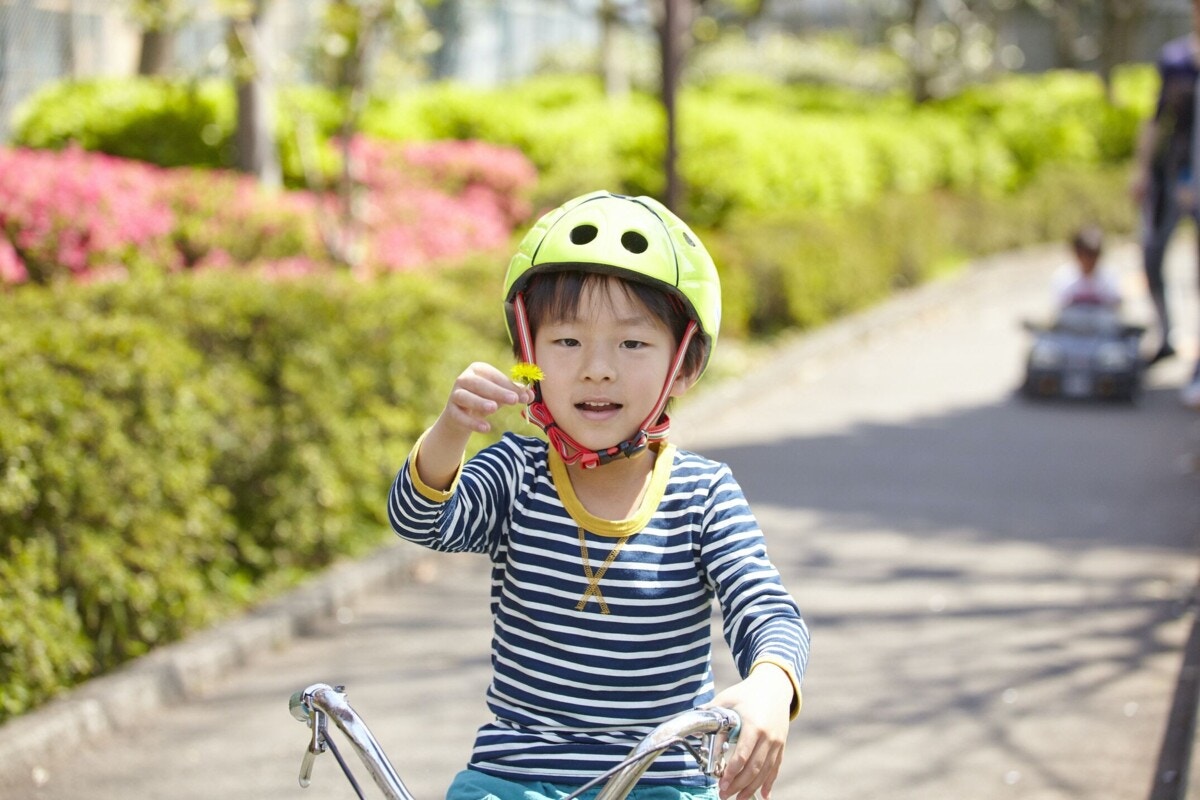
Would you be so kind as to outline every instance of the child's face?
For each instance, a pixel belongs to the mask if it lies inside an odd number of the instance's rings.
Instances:
[[[1087,275],[1092,273],[1096,267],[1099,259],[1099,254],[1086,248],[1080,247],[1075,247],[1075,253],[1079,268],[1083,274]]]
[[[649,311],[615,279],[587,285],[578,305],[578,314],[572,319],[542,321],[538,328],[534,343],[537,362],[546,376],[540,383],[542,397],[558,425],[581,445],[599,451],[632,438],[653,409],[664,384],[677,344],[668,326]],[[672,386],[672,397],[684,393],[692,381],[687,377],[679,377]]]

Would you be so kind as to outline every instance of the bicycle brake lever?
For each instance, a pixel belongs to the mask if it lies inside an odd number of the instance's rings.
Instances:
[[[702,750],[706,757],[703,766],[703,771],[708,775],[720,777],[724,770],[726,752],[729,746],[727,742],[718,743],[718,733],[714,732],[705,735]]]
[[[302,788],[308,788],[311,783],[311,776],[316,756],[324,752],[326,748],[326,737],[327,731],[326,715],[318,709],[312,709],[312,715],[308,721],[312,732],[312,738],[305,752],[300,769],[299,783]]]
[[[299,778],[299,784],[301,788],[308,788],[311,783],[311,777],[312,771],[315,761],[316,754],[309,750],[306,750],[301,764]]]
[[[736,745],[741,726],[740,721],[730,730],[719,730],[706,734],[703,749],[706,756],[703,768],[706,774],[716,777],[722,777],[726,764],[726,757],[730,749]]]

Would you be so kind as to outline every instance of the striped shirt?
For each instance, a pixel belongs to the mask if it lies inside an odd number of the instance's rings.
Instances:
[[[607,520],[590,515],[575,496],[563,461],[542,439],[508,434],[462,466],[452,488],[444,493],[422,484],[414,467],[419,442],[394,482],[389,504],[390,523],[401,537],[435,550],[486,553],[491,557],[492,681],[486,697],[494,719],[479,730],[469,766],[509,780],[584,783],[617,763],[658,723],[713,699],[710,629],[713,598],[721,604],[724,633],[743,677],[759,662],[772,662],[787,671],[797,692],[792,711],[798,711],[799,686],[808,654],[808,632],[798,609],[768,559],[762,534],[728,466],[662,444],[642,506],[628,520]],[[642,781],[696,787],[708,783],[689,754],[677,747],[657,759]]]

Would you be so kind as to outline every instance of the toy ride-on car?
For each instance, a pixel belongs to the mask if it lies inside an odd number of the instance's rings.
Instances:
[[[1026,322],[1024,327],[1035,335],[1026,360],[1026,371],[1021,390],[1026,397],[1036,398],[1094,399],[1133,402],[1141,388],[1143,364],[1140,354],[1140,340],[1145,328],[1124,323],[1114,309],[1100,304],[1078,303],[1063,308],[1057,320],[1049,326]]]

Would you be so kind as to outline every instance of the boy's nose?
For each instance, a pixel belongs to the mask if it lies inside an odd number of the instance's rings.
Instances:
[[[615,376],[615,369],[612,358],[603,348],[591,347],[586,349],[583,367],[584,367],[584,380],[601,381],[612,380]]]

